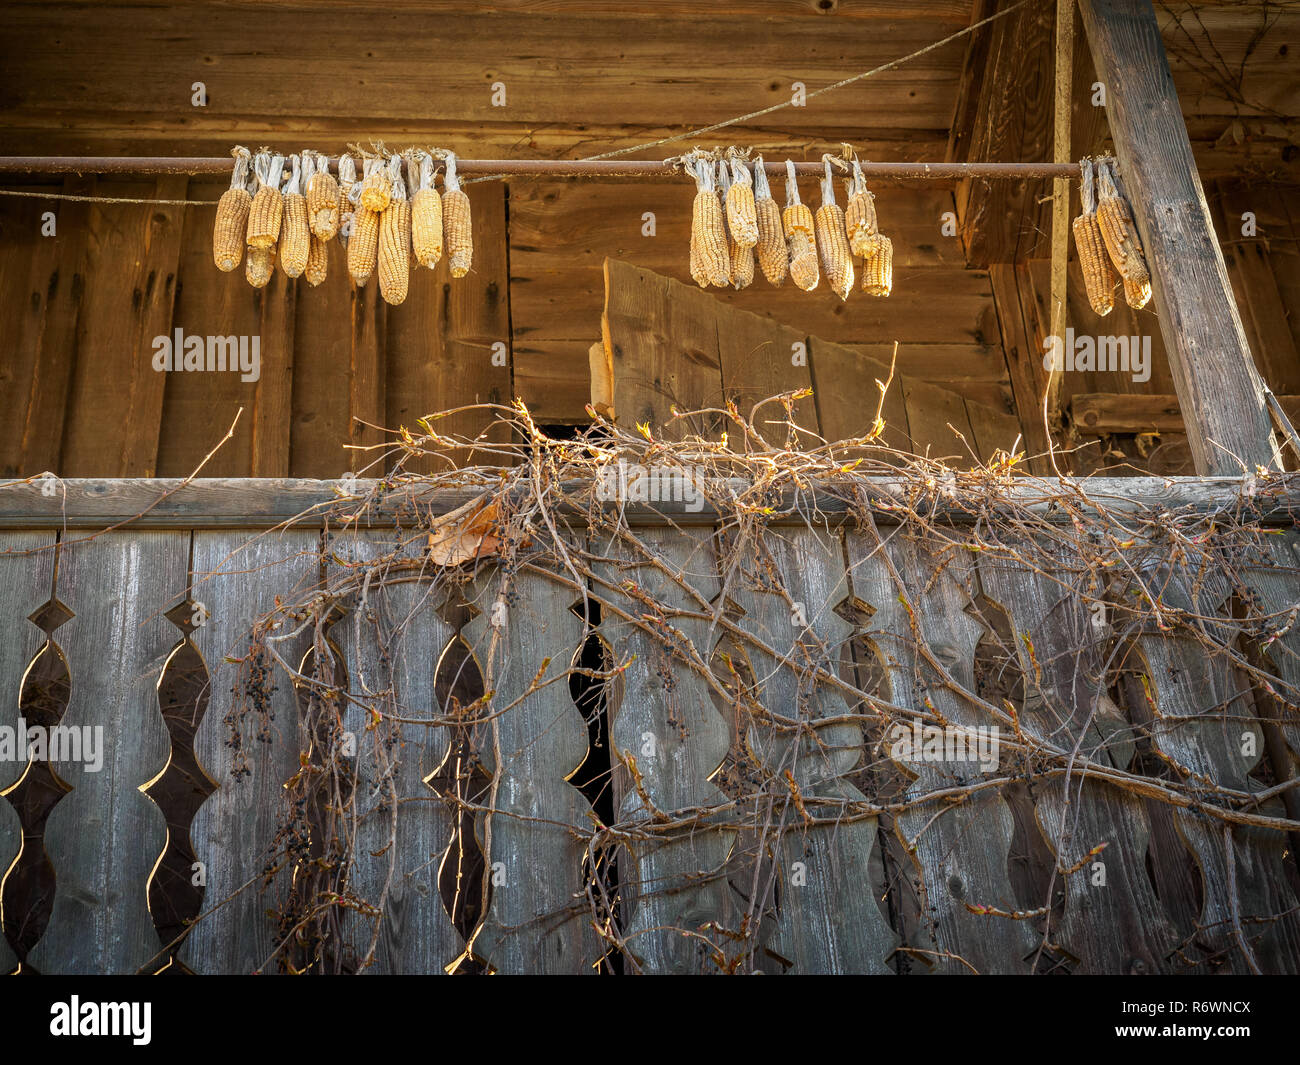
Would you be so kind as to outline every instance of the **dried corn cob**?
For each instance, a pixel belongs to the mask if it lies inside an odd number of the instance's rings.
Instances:
[[[846,299],[854,284],[854,266],[846,229],[844,212],[835,201],[834,185],[829,157],[824,157],[825,175],[821,182],[822,203],[816,214],[816,238],[821,254],[821,263],[828,282],[841,299]]]
[[[855,156],[852,162],[852,176],[846,183],[847,198],[845,212],[846,227],[850,251],[856,255],[866,257],[872,239],[878,232],[878,223],[873,194],[868,190],[860,164]]]
[[[1152,286],[1149,278],[1141,281],[1132,281],[1124,279],[1123,284],[1125,299],[1128,305],[1135,309],[1143,309],[1149,302],[1152,295]]]
[[[213,258],[218,269],[227,272],[235,270],[240,264],[245,246],[248,217],[252,198],[247,189],[250,155],[246,148],[236,147],[232,151],[235,161],[231,184],[218,201],[213,233]]]
[[[764,275],[771,284],[779,286],[787,275],[789,263],[786,243],[782,228],[780,209],[772,197],[766,172],[760,155],[754,165],[754,185],[758,239],[756,247],[758,261]]]
[[[1114,305],[1114,289],[1117,278],[1104,242],[1096,214],[1093,164],[1089,158],[1081,161],[1081,214],[1073,222],[1072,227],[1081,268],[1090,305],[1097,314],[1104,316],[1110,313]]]
[[[338,239],[346,249],[355,223],[356,185],[356,173],[355,162],[350,155],[344,154],[339,158],[339,216]]]
[[[739,289],[747,286],[753,281],[754,271],[754,256],[753,247],[741,247],[730,225],[728,205],[733,201],[731,195],[733,184],[728,162],[724,160],[718,162],[718,191],[726,222],[729,269],[729,279],[734,288]]]
[[[347,261],[349,273],[354,283],[359,287],[364,287],[373,273],[376,265],[381,214],[358,204],[354,213],[353,227],[347,248]]]
[[[892,271],[893,255],[892,240],[881,234],[876,234],[867,245],[863,268],[863,291],[870,295],[887,298],[892,292]]]
[[[444,236],[451,277],[456,278],[465,276],[470,270],[473,253],[471,207],[467,194],[461,189],[456,170],[456,156],[447,152],[442,205]]]
[[[726,211],[729,234],[739,248],[752,248],[756,246],[758,238],[755,195],[749,170],[741,160],[732,155],[729,161],[730,169],[730,182],[726,192]]]
[[[817,251],[814,235],[814,220],[811,210],[800,201],[793,161],[787,160],[786,205],[783,214],[783,224],[789,251],[789,275],[799,288],[809,292],[816,288],[820,279]]]
[[[421,151],[410,157],[417,162],[418,186],[411,201],[413,251],[417,262],[429,268],[436,267],[443,254],[443,223],[441,198],[434,187],[434,163],[428,152]]]
[[[381,215],[378,260],[379,285],[382,297],[389,305],[399,305],[405,300],[409,288],[411,208],[401,176],[401,158],[393,155],[389,165],[389,177],[391,184],[390,205]]]
[[[318,286],[326,279],[328,270],[329,244],[313,233],[310,237],[309,244],[309,254],[303,276],[312,287]]]
[[[273,247],[249,247],[245,264],[246,279],[253,288],[263,288],[269,281],[273,272],[275,261],[275,253]]]
[[[278,242],[282,221],[283,205],[282,196],[279,190],[283,167],[283,157],[265,152],[259,152],[254,163],[258,186],[250,207],[246,242],[250,247],[269,248]]]
[[[693,205],[690,251],[691,277],[702,287],[713,285],[724,287],[730,282],[730,260],[725,223],[725,215],[715,188],[713,165],[705,153],[692,153],[686,164],[687,171],[695,180],[697,189]]]
[[[337,234],[341,215],[340,208],[341,202],[339,185],[329,170],[329,160],[322,153],[304,153],[304,164],[311,158],[311,172],[304,171],[305,190],[310,228],[313,235],[324,241],[330,240]]]
[[[377,212],[382,212],[387,208],[391,200],[391,183],[388,177],[386,161],[382,158],[363,158],[363,177],[358,204]]]
[[[301,194],[301,161],[299,155],[290,155],[291,174],[283,193],[283,208],[284,214],[279,243],[279,257],[281,267],[287,277],[295,278],[301,275],[306,267],[310,246],[310,231],[306,198]]]
[[[1126,280],[1139,285],[1150,280],[1150,274],[1142,251],[1141,244],[1128,204],[1119,193],[1107,162],[1097,162],[1099,191],[1097,211],[1097,218],[1104,242],[1117,271]]]

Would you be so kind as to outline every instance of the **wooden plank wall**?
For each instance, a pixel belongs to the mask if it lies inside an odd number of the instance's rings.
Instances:
[[[1283,835],[1175,809],[1173,834],[1159,828],[1171,810],[1088,776],[1048,777],[1026,793],[1002,782],[954,803],[927,794],[1008,775],[1008,768],[926,758],[866,739],[881,719],[831,681],[857,638],[877,648],[884,674],[875,696],[904,713],[976,727],[993,724],[986,705],[961,694],[979,690],[976,663],[993,605],[1009,617],[1009,667],[1023,672],[1019,726],[1039,741],[1137,772],[1135,739],[1155,743],[1160,770],[1242,791],[1265,749],[1298,766],[1294,708],[1282,707],[1280,755],[1260,738],[1280,720],[1196,645],[1155,630],[1137,637],[1151,702],[1113,707],[1102,682],[1110,636],[1096,625],[1071,559],[1048,572],[1001,560],[958,561],[937,539],[863,529],[772,528],[748,545],[665,528],[645,530],[642,556],[616,533],[574,542],[604,558],[590,593],[606,606],[590,626],[572,607],[579,592],[542,566],[503,573],[488,565],[464,587],[470,621],[453,621],[416,565],[397,583],[349,597],[335,646],[354,705],[348,710],[362,826],[349,851],[356,889],[373,896],[390,886],[374,972],[444,972],[466,952],[495,972],[592,972],[606,948],[587,914],[585,837],[597,823],[587,799],[567,779],[594,748],[568,684],[531,685],[542,664],[556,676],[593,631],[629,669],[608,708],[618,814],[645,827],[625,836],[620,878],[628,971],[903,972],[1295,972],[1300,958],[1300,902]],[[302,698],[278,665],[270,668],[270,716],[228,716],[251,618],[281,594],[309,593],[323,569],[393,555],[391,533],[336,538],[325,557],[316,531],[269,535],[202,530],[121,532],[63,545],[53,575],[53,532],[0,533],[0,563],[8,586],[22,590],[0,607],[0,705],[18,706],[25,662],[41,642],[26,615],[55,594],[71,615],[60,636],[74,682],[63,724],[104,726],[104,772],[67,759],[57,769],[70,788],[52,812],[45,843],[53,865],[57,898],[37,944],[20,962],[41,972],[151,972],[166,956],[146,904],[148,877],[165,842],[164,813],[144,788],[169,759],[155,685],[179,634],[159,612],[177,602],[206,608],[194,640],[209,673],[212,701],[193,743],[216,789],[189,826],[206,874],[204,909],[176,960],[196,972],[273,970],[281,933],[271,915],[295,863],[272,860],[285,837],[284,784],[300,770]],[[451,808],[432,793],[429,779],[450,750],[447,717],[435,688],[436,661],[463,635],[496,708],[476,747],[494,782],[471,822],[486,855],[485,916],[468,938],[450,922],[436,872],[451,845]],[[736,750],[745,750],[767,842],[670,815],[728,801]],[[808,821],[876,793],[872,772],[891,763],[921,804],[901,815]],[[1269,546],[1272,564],[1247,571],[1268,610],[1295,600],[1300,538],[1290,531]],[[1044,907],[1012,869],[1026,846],[1062,871],[1065,895]],[[680,630],[675,650],[646,636],[644,595],[680,571],[690,589],[673,586],[657,623]],[[1171,582],[1169,604],[1215,618],[1225,581],[1216,571],[1189,590]],[[399,716],[406,743],[386,744],[363,734],[380,703]],[[1162,870],[1189,861],[1201,886],[1156,890]],[[341,926],[356,951],[365,952],[372,924],[356,911]],[[14,852],[13,813],[0,798],[0,860]],[[713,663],[720,687],[713,692],[680,656]],[[286,662],[298,663],[308,648],[297,636],[279,647]],[[397,765],[392,794],[371,794],[391,761]],[[909,882],[923,904],[913,915],[898,899]],[[1256,737],[1248,759],[1237,757],[1242,729]],[[1282,799],[1273,796],[1258,812],[1282,816]],[[1276,655],[1294,659],[1295,634]],[[1295,682],[1294,660],[1277,674]]]
[[[616,422],[627,427],[648,423],[654,432],[677,438],[689,432],[713,436],[732,428],[720,414],[706,413],[679,420],[671,412],[721,408],[729,400],[748,418],[758,404],[774,395],[812,388],[813,395],[794,404],[793,420],[807,430],[797,445],[815,449],[822,439],[835,442],[867,435],[879,409],[887,426],[880,443],[900,451],[953,459],[959,465],[971,465],[972,455],[986,462],[999,448],[1010,452],[1020,431],[1015,417],[896,368],[882,407],[878,382],[889,382],[891,353],[856,349],[790,328],[691,285],[621,261],[605,262],[605,300],[602,318],[602,343],[611,380],[603,387],[613,399]],[[789,431],[783,410],[774,403],[757,410],[756,429],[771,447],[785,448]]]
[[[407,302],[393,309],[382,303],[374,283],[358,291],[347,278],[342,247],[332,244],[329,278],[317,288],[276,275],[264,290],[251,289],[241,271],[221,274],[211,261],[212,209],[0,198],[0,269],[6,282],[0,313],[9,340],[0,367],[0,476],[31,475],[50,469],[62,476],[185,476],[194,472],[234,425],[233,436],[203,468],[204,475],[339,477],[374,462],[379,453],[348,450],[378,443],[382,434],[359,424],[413,427],[422,415],[471,403],[508,403],[513,395],[508,354],[510,316],[506,256],[506,188],[500,183],[470,185],[477,256],[465,279],[452,281],[445,266],[415,272]],[[177,328],[187,336],[260,336],[261,372],[257,382],[243,382],[238,373],[159,373],[152,368],[154,336],[173,336]],[[155,182],[77,182],[64,187],[115,197],[215,200],[223,186],[211,182],[168,179]],[[463,413],[440,422],[441,431],[474,437],[489,428],[486,417]],[[453,451],[412,468],[463,465],[480,454]],[[42,236],[42,215],[55,213],[55,235]],[[494,344],[506,344],[507,358],[493,360]],[[487,432],[487,443],[505,439],[498,427]]]
[[[603,259],[622,259],[693,286],[687,264],[693,184],[686,180],[650,183],[540,182],[512,187],[510,249],[516,381],[522,395],[535,395],[547,417],[577,420],[587,399],[587,351],[596,336],[587,324],[599,315],[604,299]],[[827,341],[850,346],[888,364],[894,341],[900,342],[899,371],[951,388],[998,411],[1010,411],[1011,392],[1001,354],[991,286],[987,272],[967,269],[958,237],[944,235],[944,213],[954,211],[952,191],[916,183],[876,188],[881,229],[895,242],[894,291],[888,299],[871,298],[857,290],[843,303],[824,284],[809,294],[788,283],[775,289],[760,276],[744,291],[708,289],[708,294],[732,306]],[[800,192],[814,206],[818,201],[815,183],[808,181]],[[654,215],[655,235],[643,236],[646,212]],[[775,183],[774,195],[783,198],[782,184]]]

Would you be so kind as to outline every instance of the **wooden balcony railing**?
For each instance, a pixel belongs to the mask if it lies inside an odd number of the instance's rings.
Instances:
[[[1300,556],[1295,494],[1243,493],[1242,481],[1124,479],[1086,486],[1118,513],[1251,520],[1259,548],[1187,574],[1152,521],[1114,551],[1122,581],[1100,590],[1074,558],[1030,566],[1009,552],[970,550],[988,513],[937,501],[934,518],[954,535],[929,538],[897,524],[886,479],[859,483],[872,524],[840,498],[822,497],[816,520],[777,519],[734,565],[718,565],[716,513],[644,506],[628,511],[641,554],[609,527],[576,516],[560,536],[589,563],[584,580],[541,553],[508,575],[490,557],[450,579],[409,535],[411,507],[449,513],[473,493],[391,497],[363,529],[328,527],[334,483],[116,481],[9,485],[0,495],[0,869],[6,869],[0,969],[76,972],[312,970],[436,972],[461,964],[502,972],[685,971],[1300,971],[1300,902],[1295,858],[1300,662]],[[357,586],[321,611],[284,612],[357,566],[388,555],[401,578]],[[1005,495],[1047,520],[1067,522],[1069,484],[1019,478]],[[1149,623],[1122,626],[1106,605],[1137,587],[1160,589]],[[256,658],[253,626],[268,615],[273,656]],[[1268,631],[1243,620],[1233,602],[1248,602]],[[315,689],[289,676],[284,664],[324,680]]]

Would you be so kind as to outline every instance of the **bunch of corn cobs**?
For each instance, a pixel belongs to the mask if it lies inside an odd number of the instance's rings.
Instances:
[[[1090,304],[1095,312],[1105,317],[1114,308],[1114,291],[1117,278],[1122,280],[1125,299],[1130,307],[1140,309],[1146,306],[1152,294],[1150,273],[1128,202],[1121,193],[1115,179],[1115,161],[1111,156],[1094,160],[1085,158],[1081,163],[1081,215],[1073,221],[1073,232]]]
[[[821,181],[821,204],[815,214],[800,199],[793,162],[786,162],[786,205],[783,212],[774,201],[761,155],[750,162],[745,151],[732,148],[712,151],[697,150],[682,157],[683,167],[696,181],[690,244],[690,275],[701,286],[746,288],[754,278],[755,257],[769,283],[780,286],[788,275],[799,288],[811,292],[823,277],[840,299],[847,299],[855,284],[854,256],[862,257],[862,290],[873,296],[889,296],[892,288],[893,249],[891,240],[879,232],[874,200],[857,160],[823,156],[825,175]],[[837,205],[831,164],[846,168],[846,209]]]
[[[382,297],[389,304],[401,304],[407,295],[412,254],[419,265],[435,268],[445,252],[453,278],[467,275],[473,254],[470,203],[457,178],[455,154],[412,149],[402,153],[361,153],[361,172],[351,154],[337,159],[338,178],[331,172],[331,161],[321,153],[306,151],[285,158],[264,149],[253,155],[244,147],[235,147],[232,183],[218,202],[213,237],[214,262],[221,271],[234,271],[244,260],[246,280],[256,289],[268,284],[277,261],[287,278],[304,277],[312,287],[326,280],[329,241],[337,238],[346,250],[347,269],[354,284],[363,287],[376,272]],[[434,188],[438,164],[445,164],[443,193]]]

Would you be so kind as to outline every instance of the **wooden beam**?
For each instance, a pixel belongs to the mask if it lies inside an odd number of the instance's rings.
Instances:
[[[1017,270],[1013,264],[993,264],[989,272],[1004,354],[1011,383],[1015,407],[1024,435],[1023,445],[1031,472],[1042,474],[1048,472],[1051,463],[1044,457],[1053,445],[1044,421],[1039,380],[1043,375],[1041,347],[1022,307]]]
[[[1049,158],[1052,132],[1053,6],[1048,4],[1031,4],[972,35],[949,147],[952,161],[1043,161]],[[961,237],[970,264],[983,267],[995,262],[1014,262],[1021,244],[1037,243],[1031,225],[1037,222],[1040,182],[1032,180],[990,182],[979,178],[958,182],[956,201]],[[977,4],[972,17],[977,20],[1011,5],[1011,0]]]
[[[1259,376],[1252,359],[1195,165],[1151,0],[1079,0],[1097,71],[1107,87],[1108,116],[1124,181],[1153,276],[1154,296],[1181,407],[1189,426],[1189,442],[1198,473],[1232,475],[1275,461],[1275,443]]]
[[[328,514],[337,528],[340,480],[220,478],[65,479],[54,497],[43,496],[36,484],[19,481],[0,486],[0,528],[61,528],[96,529],[127,522],[131,528],[272,528],[291,521],[298,528],[321,528]],[[1130,514],[1165,508],[1189,517],[1226,510],[1240,517],[1242,506],[1253,503],[1252,519],[1265,524],[1291,527],[1300,508],[1300,490],[1292,477],[1246,501],[1239,478],[1101,477],[1063,483],[1055,478],[1021,477],[1000,488],[994,510],[1025,508],[1045,521],[1069,524],[1075,511],[1058,503],[1064,495],[1087,514],[1100,505],[1110,512]],[[842,481],[823,482],[817,490],[786,490],[769,502],[776,512],[768,520],[770,524],[804,526],[811,511],[831,521],[854,517],[859,502],[896,502],[914,488],[915,481],[891,476],[846,476]],[[375,501],[376,479],[355,481],[356,511],[370,498],[361,527],[385,527],[444,515],[483,495],[482,486],[432,489],[424,485],[398,488]],[[695,513],[686,500],[609,503],[629,521],[644,525],[716,522],[718,514],[710,505]],[[931,501],[930,518],[960,525],[986,520],[988,512],[960,494],[951,502],[940,496]],[[744,478],[729,478],[716,484],[718,496],[739,495],[753,486]],[[877,524],[897,525],[899,513],[881,508],[872,510]],[[585,485],[566,481],[559,490],[575,494]],[[521,498],[532,488],[512,489],[512,497]],[[585,518],[588,511],[573,509],[575,518]]]
[[[1084,435],[1099,435],[1115,433],[1183,432],[1185,423],[1177,395],[1168,394],[1080,393],[1073,396],[1070,405],[1072,421],[1077,430]],[[1277,397],[1288,417],[1295,423],[1300,416],[1300,395],[1282,395]]]

